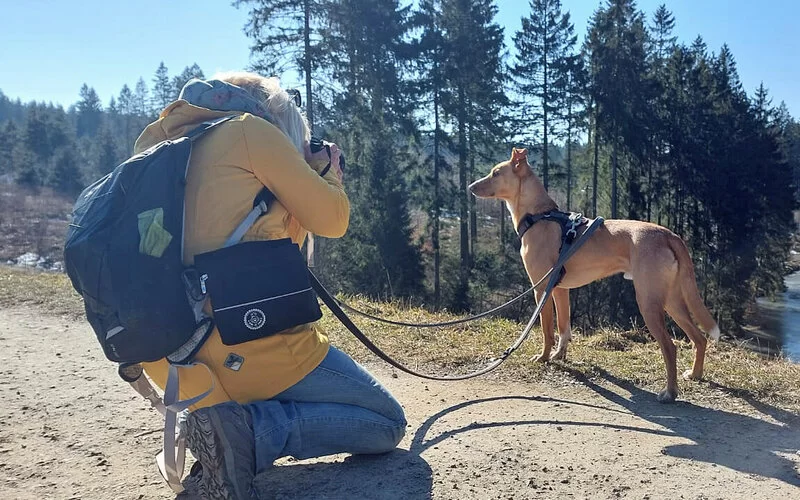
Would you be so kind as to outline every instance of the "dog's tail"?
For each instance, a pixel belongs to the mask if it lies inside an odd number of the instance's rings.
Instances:
[[[678,275],[679,285],[685,302],[693,318],[708,335],[712,340],[718,340],[720,336],[720,330],[716,322],[702,300],[697,287],[694,267],[687,247],[684,241],[676,235],[671,235],[669,239],[669,244],[678,262]]]

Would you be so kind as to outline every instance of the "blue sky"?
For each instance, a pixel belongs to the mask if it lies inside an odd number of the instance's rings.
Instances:
[[[61,1],[34,0],[20,1],[2,0],[4,16],[0,33],[0,88],[8,97],[60,103],[66,106],[77,100],[79,88],[85,82],[94,87],[105,104],[126,83],[132,87],[141,75],[149,83],[160,61],[164,61],[172,75],[195,62],[209,75],[216,71],[244,68],[249,62],[249,42],[242,30],[247,18],[247,10],[234,8],[228,0],[104,0]],[[659,4],[666,2],[676,18],[676,36],[689,44],[699,33],[714,52],[727,42],[736,59],[743,84],[750,94],[763,80],[776,104],[784,100],[795,117],[800,117],[800,22],[800,2],[793,0],[772,0],[768,2],[748,0],[639,0],[638,5],[649,17]],[[519,28],[520,18],[528,13],[528,0],[499,0],[498,24],[505,27],[507,39]],[[599,0],[562,0],[565,9],[570,10],[578,34],[582,37]]]

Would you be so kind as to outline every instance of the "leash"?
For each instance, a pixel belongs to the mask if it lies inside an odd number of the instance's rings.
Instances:
[[[545,289],[543,298],[538,304],[531,318],[521,334],[512,345],[503,352],[500,357],[492,360],[484,367],[468,374],[451,376],[436,376],[420,373],[406,367],[392,358],[375,345],[353,322],[342,309],[337,301],[325,288],[309,268],[309,276],[311,285],[323,302],[346,328],[375,355],[395,368],[408,374],[428,380],[451,381],[465,380],[489,373],[505,361],[513,352],[519,348],[529,335],[544,306],[547,302],[553,290],[561,277],[560,272],[567,260],[579,249],[592,233],[602,225],[604,220],[601,216],[591,222],[582,235],[571,243],[565,243],[555,264],[536,285],[537,287],[549,274],[550,278]]]
[[[420,328],[428,328],[450,326],[471,322],[496,313],[516,303],[536,288],[554,271],[552,267],[537,283],[521,294],[507,302],[488,311],[460,319],[434,323],[411,323],[385,319],[357,309],[335,298],[340,307],[356,314],[374,321],[397,326]],[[557,211],[551,211],[536,215],[527,215],[523,218],[517,231],[520,241],[526,231],[540,220],[552,220],[560,223],[562,227],[562,242],[571,244],[577,236],[577,227],[588,222],[580,213],[569,213]]]
[[[451,326],[478,320],[484,317],[492,315],[502,310],[519,301],[534,290],[552,271],[552,268],[538,283],[513,299],[503,304],[485,312],[464,318],[460,319],[434,323],[410,323],[391,320],[372,315],[368,313],[361,311],[339,300],[334,298],[336,302],[341,308],[374,321],[397,326],[413,327],[418,328],[427,328]]]

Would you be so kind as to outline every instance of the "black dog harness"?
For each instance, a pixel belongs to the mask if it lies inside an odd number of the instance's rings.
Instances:
[[[565,243],[570,246],[577,236],[577,229],[588,224],[589,220],[580,213],[572,212],[563,212],[555,210],[545,212],[533,215],[528,213],[523,217],[518,225],[517,230],[518,237],[521,241],[524,235],[533,225],[542,220],[555,222],[559,223],[562,229],[562,236],[559,255]],[[560,271],[559,284],[566,273],[566,269],[563,266]]]

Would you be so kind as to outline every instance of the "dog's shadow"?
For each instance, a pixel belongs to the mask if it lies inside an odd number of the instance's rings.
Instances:
[[[737,398],[762,414],[772,417],[777,423],[773,423],[761,418],[700,406],[679,399],[675,404],[665,405],[657,402],[653,393],[644,390],[601,369],[596,369],[601,379],[628,392],[631,397],[624,397],[587,377],[582,373],[562,363],[559,367],[602,397],[637,416],[667,429],[671,434],[693,441],[692,443],[668,445],[662,451],[667,456],[715,464],[745,473],[776,479],[795,486],[800,486],[800,476],[793,461],[781,455],[800,453],[800,416],[760,401],[749,393],[728,388],[712,382],[709,385]]]

